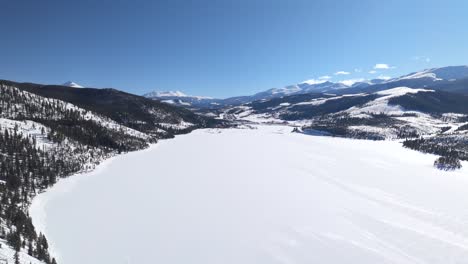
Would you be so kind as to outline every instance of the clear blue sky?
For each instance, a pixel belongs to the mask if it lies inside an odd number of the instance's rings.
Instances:
[[[393,76],[429,67],[468,64],[468,1],[417,1],[394,0],[390,1],[366,0],[359,1],[307,0],[203,0],[193,1],[169,0],[165,1],[151,0],[19,0],[9,1],[5,0],[1,2],[0,45],[0,78],[41,83],[62,83],[69,80],[91,87],[113,87],[139,94],[153,90],[180,90],[190,94],[220,97],[253,93],[274,87],[279,87],[325,76],[338,80],[375,77],[380,75]],[[369,73],[377,63],[389,65],[390,69],[382,69],[373,74]],[[346,75],[334,75],[340,71],[350,72]]]

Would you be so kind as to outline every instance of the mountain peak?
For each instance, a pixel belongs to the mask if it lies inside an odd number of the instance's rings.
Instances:
[[[191,98],[199,100],[206,99],[214,99],[210,97],[200,96],[196,96],[188,95],[180,91],[154,91],[145,94],[142,96],[149,98],[171,98],[169,99],[176,98]]]
[[[182,97],[186,97],[188,96],[184,93],[180,91],[165,91],[163,92],[155,92],[159,95],[158,96],[164,97],[163,96]]]
[[[76,83],[71,81],[68,81],[64,83],[61,85],[75,88],[82,88],[84,87]]]

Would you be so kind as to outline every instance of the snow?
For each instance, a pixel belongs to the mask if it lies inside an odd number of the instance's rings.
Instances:
[[[267,91],[269,93],[273,95],[278,94],[282,94],[287,95],[295,93],[301,91],[301,88],[296,85],[293,85],[289,86],[281,88],[273,88]]]
[[[14,261],[15,251],[14,249],[10,247],[5,239],[0,238],[0,263],[3,264],[11,264],[15,263]],[[30,256],[26,253],[27,251],[27,247],[19,251],[19,259],[21,264],[46,264]],[[7,225],[4,223],[2,219],[0,219],[0,227],[4,228],[7,230],[9,230]],[[6,263],[4,262],[7,261]]]
[[[73,110],[78,112],[82,115],[85,120],[92,120],[110,129],[122,131],[129,135],[130,135],[144,139],[148,139],[149,136],[139,131],[123,126],[112,120],[108,118],[76,106],[73,104],[59,100],[44,97],[24,91],[22,91],[15,87],[8,87],[11,89],[16,91],[24,96],[27,100],[27,104],[17,104],[16,106],[17,110],[10,112],[5,112],[5,108],[0,116],[1,116],[13,119],[17,118],[21,118],[21,115],[26,112],[27,107],[32,105],[37,106],[44,104],[48,104],[57,105],[64,109]],[[157,109],[151,108],[147,111],[157,116],[160,115]],[[59,115],[55,116],[48,117],[53,120],[62,118],[62,116]],[[43,126],[37,123],[36,123],[37,126]],[[36,114],[39,116],[39,113]]]
[[[434,80],[432,81],[437,81],[442,80],[441,78],[437,78],[436,74],[432,72],[434,69],[429,69],[419,72],[418,72],[408,75],[398,78],[397,80],[413,79],[426,78],[430,78]]]
[[[151,92],[144,95],[146,97],[183,97],[194,98],[199,100],[204,99],[213,99],[212,97],[198,96],[194,96],[188,95],[180,91],[162,91],[164,92],[158,91],[153,91],[155,92]]]
[[[181,120],[180,122],[176,124],[170,123],[159,123],[158,125],[164,128],[179,129],[185,129],[191,127],[195,126],[193,125],[195,124]]]
[[[468,257],[468,207],[462,201],[468,200],[468,165],[456,172],[442,172],[431,167],[436,156],[428,155],[402,148],[400,143],[393,141],[370,141],[310,136],[298,133],[290,133],[291,127],[258,125],[257,129],[198,130],[190,134],[163,141],[146,150],[119,156],[105,162],[94,172],[64,179],[34,200],[30,212],[36,227],[47,235],[53,251],[59,258],[60,264],[131,263],[203,263],[208,264],[237,263],[361,263],[464,263]]]
[[[261,124],[275,123],[278,124],[282,123],[286,123],[286,121],[280,119],[275,117],[270,114],[266,113],[262,114],[251,114],[251,112],[244,112],[245,115],[239,115],[235,118],[242,120]]]
[[[345,111],[353,115],[358,115],[364,113],[373,113],[377,114],[384,113],[388,115],[401,115],[405,113],[420,113],[413,111],[407,111],[399,105],[389,105],[389,99],[396,97],[402,96],[408,94],[412,94],[420,92],[434,92],[434,90],[422,89],[416,89],[405,87],[399,87],[377,92],[375,94],[382,96],[372,101],[367,103],[363,106],[355,106]]]
[[[0,127],[3,132],[6,128],[10,133],[13,133],[16,127],[18,134],[22,134],[24,138],[32,137],[30,138],[36,138],[36,145],[38,149],[47,149],[55,145],[53,142],[47,139],[47,134],[50,129],[42,124],[28,120],[20,121],[12,120],[4,118],[0,118]],[[41,132],[44,131],[44,134]]]
[[[180,91],[166,91],[162,92],[156,91],[154,92],[151,93],[151,94],[156,97],[187,97],[187,95]]]
[[[314,99],[313,99],[309,101],[301,102],[294,104],[294,106],[305,105],[319,105],[323,104],[329,100],[331,98],[316,98]]]
[[[323,79],[321,80],[312,79],[304,81],[301,83],[299,84],[305,84],[312,85],[321,84],[326,82],[328,81]]]
[[[361,78],[356,78],[358,79],[354,79],[344,80],[340,81],[339,83],[343,84],[349,87],[350,86],[354,85],[355,83],[367,81],[365,79]]]
[[[357,126],[349,126],[348,129],[353,130],[362,131],[379,134],[380,135],[384,135],[386,139],[395,139],[396,137],[397,132],[395,128],[387,127],[380,127],[372,126],[361,125]]]
[[[389,89],[376,92],[376,94],[382,95],[386,95],[385,99],[389,99],[393,97],[403,96],[404,95],[410,93],[410,94],[414,94],[420,92],[434,92],[434,90],[422,89],[418,89],[406,87],[398,87],[390,89]]]
[[[4,264],[3,263],[2,260],[5,260],[9,261],[5,264],[13,264],[14,260],[15,250],[8,246],[6,241],[2,239],[0,239],[0,263]],[[45,264],[45,263],[34,258],[30,256],[23,250],[19,254],[20,263],[23,264]]]
[[[362,93],[358,93],[356,94],[346,94],[339,96],[327,98],[319,98],[313,99],[310,101],[297,103],[294,105],[320,105],[326,103],[327,101],[341,99],[347,97],[353,97],[364,96],[368,94]]]
[[[160,102],[171,104],[175,104],[175,101],[173,100],[164,100]]]
[[[65,86],[76,88],[84,88],[84,87],[74,82],[69,81],[67,82],[66,82],[62,85]]]
[[[413,128],[417,129],[419,134],[424,135],[433,135],[439,133],[441,128],[446,127],[451,127],[453,128],[449,131],[453,131],[457,128],[463,124],[458,123],[450,122],[446,120],[442,120],[427,114],[420,113],[416,116],[395,117],[396,119],[404,121],[411,125]]]

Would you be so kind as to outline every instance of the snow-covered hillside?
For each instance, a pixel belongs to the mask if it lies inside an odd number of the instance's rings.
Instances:
[[[452,81],[454,80],[468,78],[468,66],[464,65],[462,66],[452,66],[437,68],[426,69],[421,71],[408,74],[403,76],[399,78],[392,79],[391,81],[395,81],[413,79],[418,79],[425,78],[429,80],[436,81],[447,80]]]
[[[468,199],[467,166],[456,172],[442,172],[432,168],[434,156],[402,148],[399,143],[391,141],[362,141],[325,137],[315,137],[291,132],[291,127],[275,126],[260,126],[256,129],[201,130],[163,142],[147,150],[117,157],[105,163],[92,173],[64,179],[35,200],[30,211],[36,227],[47,234],[54,253],[62,264],[146,263],[233,263],[256,264],[269,263],[358,263],[362,264],[389,263],[409,264],[420,263],[464,263],[468,257],[468,207],[462,202]],[[112,181],[112,188],[101,188]]]
[[[66,86],[74,88],[82,88],[84,87],[74,82],[70,81],[67,82],[66,82],[62,85],[65,86]]]
[[[352,115],[369,113],[380,114],[382,113],[390,115],[401,115],[407,112],[401,106],[397,105],[393,105],[389,104],[389,99],[401,96],[408,94],[413,94],[421,92],[434,92],[433,90],[421,89],[414,89],[406,87],[399,87],[377,92],[375,94],[379,96],[378,98],[367,103],[361,106],[352,107],[345,111],[352,114]]]
[[[258,101],[226,109],[220,114],[220,118],[253,122],[258,123],[287,123],[294,126],[305,126],[330,132],[334,135],[352,137],[374,139],[389,139],[413,137],[432,135],[446,131],[452,132],[465,123],[465,117],[468,110],[468,98],[457,95],[450,95],[429,89],[402,87],[398,87],[370,93],[362,93],[338,95],[327,93],[304,95],[297,95]],[[449,115],[456,118],[447,118]],[[335,130],[333,134],[330,130]]]
[[[3,264],[11,264],[15,263],[15,250],[14,250],[9,246],[8,245],[6,241],[2,239],[0,239],[0,263]],[[30,256],[23,251],[18,254],[20,255],[18,256],[21,264],[45,264],[45,263],[34,258]]]

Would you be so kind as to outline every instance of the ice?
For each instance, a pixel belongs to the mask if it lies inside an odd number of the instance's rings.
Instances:
[[[255,129],[198,130],[190,134],[163,141],[146,150],[116,157],[106,162],[92,173],[74,176],[63,180],[35,199],[30,210],[35,226],[46,235],[60,264],[78,264],[133,263],[142,264],[165,263],[241,264],[300,263],[370,263],[465,263],[468,258],[468,189],[467,166],[456,172],[443,172],[433,168],[434,156],[405,149],[397,141],[370,141],[305,135],[291,132],[292,128],[284,126],[259,126]]]

